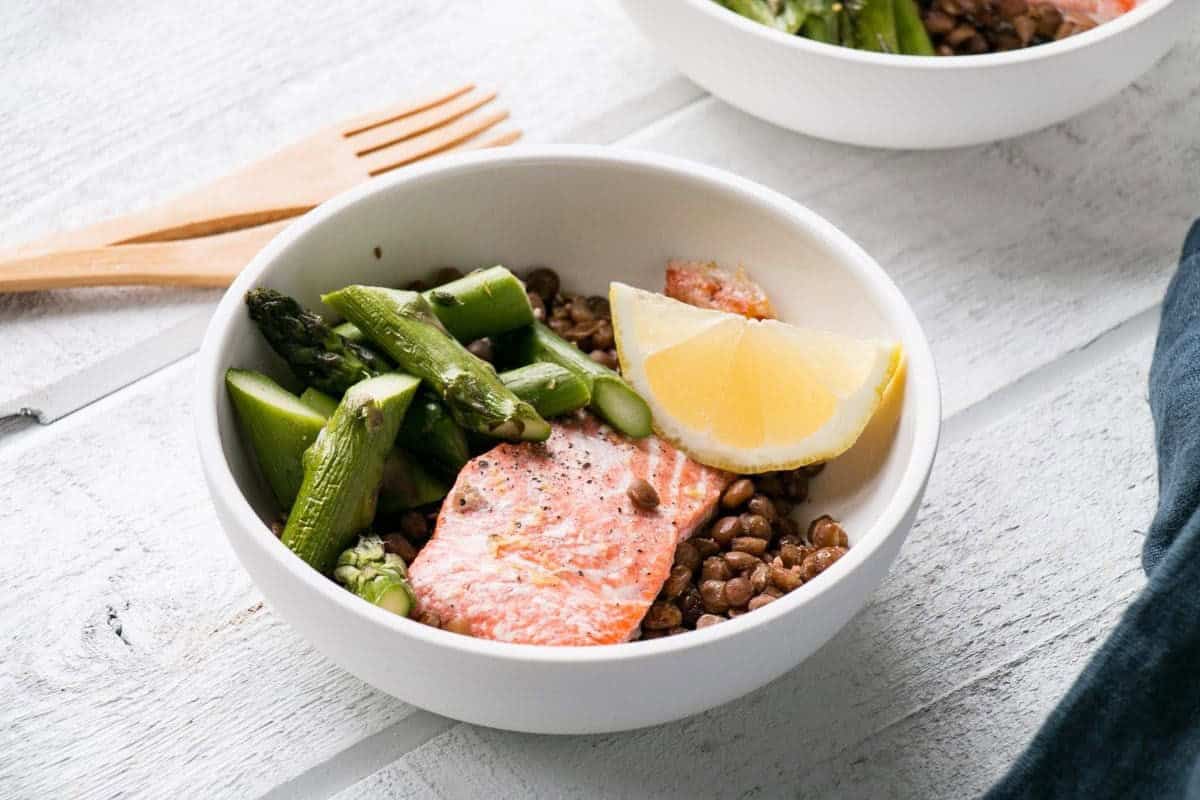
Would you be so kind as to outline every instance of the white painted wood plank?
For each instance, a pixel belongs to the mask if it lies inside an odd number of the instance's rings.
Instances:
[[[399,796],[476,796],[497,785],[523,796],[589,797],[692,796],[868,797],[887,782],[886,765],[935,762],[928,775],[905,784],[930,790],[895,794],[899,797],[955,796],[951,781],[971,770],[970,785],[985,785],[1034,730],[1042,715],[1081,666],[1080,641],[1103,638],[1118,610],[1143,583],[1139,557],[1143,532],[1156,497],[1151,425],[1144,394],[1150,340],[1146,339],[961,441],[946,442],[920,519],[884,586],[851,625],[810,660],[762,691],[698,717],[648,730],[598,737],[538,737],[461,725],[344,792],[338,800]],[[948,737],[933,734],[939,724],[953,732],[981,724],[989,713],[1004,720],[963,743],[964,752],[947,752]],[[877,758],[884,767],[864,772],[862,786],[844,758]],[[988,705],[976,700],[1010,673],[1010,693]],[[1032,675],[1013,671],[1021,663],[1055,664]],[[1003,755],[972,762],[984,744]],[[905,737],[910,726],[921,726],[928,736]]]
[[[977,796],[1004,774],[1070,684],[1104,641],[1098,632],[1111,630],[1132,598],[1129,591],[1118,591],[1111,597],[1112,605],[1060,632],[1034,650],[992,670],[934,704],[898,721],[865,741],[808,770],[800,779],[809,797],[837,797],[846,800],[880,800],[910,798],[955,800]]]
[[[629,144],[705,161],[767,184],[822,213],[858,241],[893,275],[925,326],[941,371],[947,414],[966,407],[1023,374],[1083,345],[1109,328],[1158,301],[1177,260],[1183,236],[1200,207],[1200,128],[1195,123],[1200,91],[1200,20],[1197,16],[1180,46],[1128,91],[1086,115],[1046,131],[994,145],[943,152],[903,153],[852,148],[801,137],[754,119],[718,101],[709,99],[632,138]]]
[[[335,120],[468,79],[496,88],[529,141],[545,141],[583,130],[598,116],[598,129],[622,134],[630,129],[603,115],[615,107],[633,123],[702,94],[678,78],[644,43],[611,0],[575,5],[568,13],[538,0],[430,2],[283,2],[195,5],[141,1],[119,5],[0,4],[0,74],[5,75],[0,108],[6,143],[0,154],[0,249],[46,233],[141,207],[217,176]],[[0,390],[0,402],[50,384],[81,366],[130,347],[216,300],[218,292],[163,289],[101,289],[0,296],[0,325],[6,333],[0,353],[8,379]]]
[[[0,672],[0,797],[253,797],[408,715],[410,708],[356,680],[322,658],[268,610],[226,544],[214,514],[196,457],[190,405],[193,381],[192,358],[45,430],[0,449],[0,528],[9,554],[0,565],[0,627],[5,645]]]

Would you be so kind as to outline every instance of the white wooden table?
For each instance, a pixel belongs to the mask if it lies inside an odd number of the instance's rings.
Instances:
[[[135,208],[221,173],[320,125],[459,78],[496,86],[530,141],[590,141],[669,152],[743,173],[812,206],[857,239],[894,275],[927,328],[941,371],[948,423],[921,517],[890,576],[866,610],[817,655],[772,685],[732,704],[676,724],[619,735],[555,738],[497,732],[436,717],[381,694],[324,660],[265,607],[220,534],[194,453],[191,417],[193,356],[158,370],[51,426],[7,426],[0,449],[0,797],[639,797],[644,796],[960,798],[987,786],[1021,748],[1143,583],[1138,556],[1157,491],[1145,383],[1160,299],[1190,218],[1200,213],[1200,25],[1152,72],[1112,102],[1065,125],[1017,140],[974,149],[922,154],[867,151],[807,139],[744,116],[675,75],[610,2],[401,1],[217,4],[203,13],[151,0],[80,7],[10,0],[0,10],[0,246]],[[0,402],[42,388],[160,334],[215,303],[216,291],[115,289],[0,297]]]

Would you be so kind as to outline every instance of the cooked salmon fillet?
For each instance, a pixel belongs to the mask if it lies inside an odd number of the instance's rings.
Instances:
[[[668,576],[676,546],[710,516],[720,493],[733,476],[697,463],[655,436],[635,441],[619,435],[587,414],[556,423],[549,439],[542,443],[502,444],[466,464],[444,502],[434,534],[410,566],[409,578],[417,598],[417,614],[431,613],[476,637],[512,642],[549,645],[591,645],[628,641]],[[657,490],[661,503],[654,511],[639,510],[625,493],[631,482],[642,477]]]
[[[775,313],[764,290],[739,266],[735,272],[731,272],[712,262],[703,262],[672,260],[667,263],[664,293],[669,297],[697,307],[723,311],[757,319],[774,319]]]

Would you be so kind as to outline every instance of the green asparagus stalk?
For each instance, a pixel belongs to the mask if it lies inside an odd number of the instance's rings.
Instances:
[[[386,373],[351,386],[315,441],[303,454],[304,478],[282,535],[283,542],[307,563],[324,573],[331,570],[339,553],[348,546],[355,533],[370,524],[374,516],[377,495],[383,476],[384,464],[419,382],[415,377],[397,373]]]
[[[334,332],[345,339],[356,344],[364,345],[368,344],[366,338],[363,334],[353,323],[344,322],[332,328]]]
[[[423,292],[439,321],[458,341],[467,342],[530,325],[534,320],[533,311],[523,283],[502,265],[491,268],[477,271],[433,289]],[[334,331],[353,342],[367,342],[366,336],[352,323],[348,322],[335,327]]]
[[[247,370],[230,369],[225,374],[226,385],[245,441],[249,445],[261,471],[282,509],[290,508],[303,480],[304,472],[301,456],[315,440],[325,424],[325,417],[265,375]]]
[[[378,512],[393,513],[429,504],[441,499],[448,493],[450,487],[447,482],[434,474],[400,447],[394,447],[385,461],[378,502]],[[337,400],[310,387],[300,397],[300,401],[326,418],[332,416],[338,404]],[[420,389],[406,412],[401,431],[415,413],[423,397]],[[462,448],[466,449],[465,438],[461,430],[449,420],[455,434],[465,439]]]
[[[931,56],[935,55],[934,47],[920,15],[920,11],[915,0],[894,0],[894,17],[898,43],[900,52],[908,55]]]
[[[312,387],[308,387],[302,393],[299,399],[304,404],[327,420],[336,410],[339,400]]]
[[[891,53],[900,53],[893,0],[864,0],[855,20],[857,44],[857,48],[862,50]]]
[[[454,420],[436,393],[423,386],[418,392],[406,415],[398,437],[398,444],[410,452],[422,457],[443,475],[454,477],[470,458],[471,454],[464,431]]]
[[[406,566],[400,556],[386,552],[382,540],[376,536],[364,536],[354,547],[347,549],[338,557],[334,575],[335,580],[360,597],[375,605],[403,616],[408,616],[415,602],[414,594],[407,580]]]
[[[534,321],[533,311],[523,283],[504,266],[496,266],[491,268],[477,271],[423,293],[442,325],[459,341],[466,342],[527,326]]]
[[[245,299],[251,319],[255,321],[272,348],[284,358],[303,382],[333,395],[340,395],[350,386],[366,378],[391,369],[387,361],[369,349],[339,336],[322,317],[304,308],[293,299],[271,289],[256,288],[246,294]]]
[[[323,300],[356,325],[406,371],[421,378],[440,395],[457,423],[465,428],[506,440],[544,441],[549,435],[551,427],[529,404],[519,399],[503,385],[489,365],[470,354],[439,322],[427,300],[415,292],[356,285],[323,296]]]
[[[840,38],[838,34],[836,12],[831,11],[825,13],[813,14],[806,18],[802,31],[804,37],[812,40],[829,44],[840,44]]]
[[[640,438],[652,433],[650,409],[643,399],[614,371],[596,362],[541,322],[499,338],[498,345],[509,363],[547,362],[560,366],[576,374],[588,383],[591,399],[588,407],[613,427],[631,437]]]
[[[545,362],[531,364],[501,373],[498,377],[513,393],[533,406],[541,416],[548,418],[562,415],[586,406],[590,402],[591,394],[587,381],[579,375],[554,363]]]
[[[717,0],[725,7],[747,18],[791,34],[798,33],[805,19],[806,11],[801,0]]]

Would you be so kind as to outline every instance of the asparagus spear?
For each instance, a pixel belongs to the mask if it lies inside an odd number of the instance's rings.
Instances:
[[[247,370],[230,369],[226,373],[225,380],[245,441],[249,443],[261,471],[282,509],[290,508],[303,480],[304,474],[301,456],[317,437],[325,423],[325,415],[319,413],[265,375]]]
[[[936,54],[928,33],[920,16],[920,11],[915,0],[894,0],[894,15],[899,51],[904,54],[910,55],[931,56]]]
[[[336,334],[325,320],[318,315],[305,309],[293,299],[271,289],[256,288],[246,294],[245,299],[250,315],[274,350],[285,359],[303,382],[333,395],[340,395],[350,386],[365,378],[390,370],[390,365],[376,353]]]
[[[533,312],[523,283],[502,265],[478,271],[422,293],[445,328],[458,340],[465,342],[523,327],[534,322]],[[334,331],[352,342],[366,342],[366,337],[353,323],[347,322],[336,327]]]
[[[862,50],[891,53],[899,53],[900,49],[897,34],[893,0],[864,0],[856,18],[857,48]]]
[[[465,428],[506,440],[544,441],[549,435],[551,426],[528,404],[520,400],[502,384],[490,366],[470,354],[438,321],[428,301],[418,293],[377,287],[354,285],[323,296],[323,300],[356,325],[404,369],[426,381],[442,398],[457,423]]]
[[[423,293],[442,325],[458,340],[466,342],[527,326],[534,321],[533,311],[523,283],[504,266],[496,266],[491,268],[477,271]]]
[[[792,34],[797,33],[803,24],[806,12],[800,0],[719,0],[725,7],[747,18]]]
[[[829,44],[840,44],[840,38],[838,34],[836,12],[832,11],[811,15],[806,18],[802,31],[804,37],[812,40]]]
[[[311,409],[319,414],[326,420],[334,414],[338,404],[338,400],[331,396],[312,387],[307,387],[300,396],[300,401]]]
[[[445,497],[450,488],[447,482],[432,473],[403,449],[395,446],[385,460],[378,502],[378,512],[393,513],[429,504]],[[326,418],[332,416],[338,405],[337,400],[310,387],[300,396],[300,401]],[[420,392],[409,406],[401,432],[418,407],[422,396]],[[465,437],[460,429],[447,417],[448,422],[457,436],[463,438],[462,450],[466,450]]]
[[[353,593],[373,604],[402,616],[408,616],[415,600],[411,587],[407,581],[406,566],[400,556],[386,552],[380,538],[376,536],[367,536],[361,538],[356,546],[345,550],[338,558],[334,574],[335,579]]]
[[[500,338],[500,349],[512,363],[546,362],[556,364],[574,373],[588,383],[591,397],[589,407],[613,427],[631,437],[640,438],[651,434],[651,413],[647,404],[617,373],[597,363],[572,344],[563,339],[542,323],[535,324]]]
[[[377,494],[383,475],[384,464],[419,381],[414,377],[397,373],[386,373],[356,384],[349,389],[313,444],[303,453],[304,478],[282,536],[283,542],[306,562],[323,573],[331,569],[339,552],[347,547],[355,532],[369,525],[374,515]]]
[[[590,401],[591,393],[587,382],[584,378],[565,368],[553,363],[544,362],[531,364],[501,373],[498,377],[513,393],[533,406],[541,416],[548,418],[561,415],[586,406]]]
[[[344,322],[332,328],[334,332],[348,341],[361,345],[366,344],[366,338],[358,328],[351,323]]]
[[[455,476],[470,458],[471,454],[465,433],[454,420],[436,393],[423,386],[418,392],[406,415],[397,440],[400,445],[412,453],[422,456],[444,475]]]

